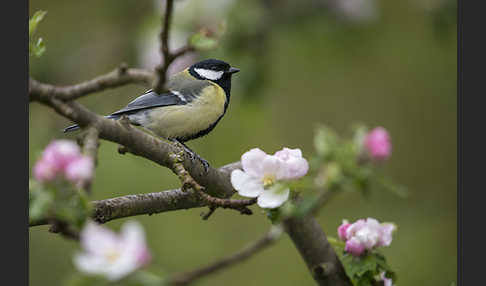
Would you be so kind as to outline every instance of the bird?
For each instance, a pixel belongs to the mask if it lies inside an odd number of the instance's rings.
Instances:
[[[140,126],[149,130],[156,135],[179,144],[189,153],[191,160],[199,159],[207,172],[209,163],[183,143],[203,136],[211,132],[226,113],[230,100],[232,75],[241,70],[221,60],[213,59],[206,59],[196,63],[169,78],[166,93],[158,94],[151,89],[127,104],[127,106],[104,117],[116,120],[125,115],[132,125]],[[79,125],[73,125],[63,129],[65,133],[79,129]]]

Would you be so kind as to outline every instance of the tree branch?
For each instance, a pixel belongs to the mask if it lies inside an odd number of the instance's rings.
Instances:
[[[267,232],[264,236],[248,245],[234,254],[222,258],[214,262],[196,269],[171,276],[168,280],[169,284],[178,286],[190,284],[196,280],[200,279],[241,262],[276,242],[282,233],[281,226],[273,226],[271,230]]]
[[[160,192],[122,196],[105,200],[93,201],[94,212],[92,216],[94,220],[100,223],[105,223],[112,220],[122,218],[139,215],[150,215],[170,211],[208,206],[208,202],[192,191],[183,191],[179,189],[174,189]],[[219,172],[229,177],[232,171],[240,167],[239,161],[219,168]],[[41,218],[35,221],[29,221],[29,226],[36,226],[48,224],[49,220],[46,218]],[[235,191],[230,189],[226,196],[231,196]]]
[[[286,231],[289,235],[305,262],[312,276],[318,285],[325,286],[353,286],[345,273],[344,269],[321,227],[313,216],[305,216],[303,217],[295,217],[287,218],[283,223]]]
[[[88,156],[92,159],[94,164],[97,165],[97,155],[99,143],[98,140],[98,134],[99,136],[98,130],[93,126],[87,127],[87,131],[82,141],[83,151],[84,154]],[[83,189],[89,194],[91,191],[92,178],[89,180],[83,181],[81,188]]]
[[[160,50],[162,61],[156,68],[157,74],[157,78],[155,82],[153,88],[158,95],[164,91],[164,85],[166,81],[166,76],[167,70],[174,58],[170,53],[169,48],[169,40],[170,26],[172,17],[173,7],[173,0],[166,0],[166,4],[164,14],[163,22],[163,26],[159,36],[160,40]]]
[[[149,71],[141,69],[127,68],[125,64],[106,74],[78,84],[67,86],[56,86],[40,83],[34,80],[30,79],[29,86],[29,90],[30,100],[37,100],[39,96],[49,96],[54,95],[60,99],[65,100],[73,100],[92,93],[101,91],[110,88],[121,86],[130,83],[142,83],[148,86],[150,86],[154,78],[154,74]],[[35,93],[31,93],[32,83],[35,87]]]
[[[213,197],[209,195],[204,192],[204,188],[194,180],[184,167],[181,153],[177,154],[172,154],[170,155],[173,161],[173,169],[178,176],[182,184],[182,190],[186,191],[188,188],[192,188],[213,210],[217,207],[234,209],[240,211],[241,214],[251,215],[252,211],[246,207],[253,204],[257,202],[256,198],[250,199],[237,200],[231,199],[224,199]],[[208,217],[205,216],[206,220]]]

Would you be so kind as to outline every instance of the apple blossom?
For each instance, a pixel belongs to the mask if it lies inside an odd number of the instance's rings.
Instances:
[[[276,208],[282,205],[289,197],[289,189],[277,183],[280,181],[293,180],[304,176],[308,170],[308,163],[302,156],[300,149],[291,149],[285,148],[272,155],[267,154],[259,148],[254,148],[242,155],[241,160],[243,170],[234,170],[231,174],[231,182],[236,191],[242,196],[254,198],[257,197],[257,204],[263,208]]]
[[[92,176],[94,165],[92,158],[87,156],[80,156],[74,160],[70,162],[70,164],[66,166],[65,173],[66,177],[71,181],[75,183],[80,183],[84,181],[89,180]]]
[[[338,230],[338,236],[341,238],[339,239],[345,240],[346,238],[346,233],[347,227],[348,229],[351,224],[346,220],[343,220],[343,223],[339,226],[337,232]]]
[[[82,154],[78,145],[72,141],[66,140],[55,140],[49,144],[43,152],[41,158],[36,163],[33,169],[34,177],[39,181],[45,183],[51,182],[58,176],[62,176],[74,183],[79,183],[82,181],[89,180],[92,176],[94,164],[91,158]]]
[[[367,134],[364,140],[364,145],[366,149],[370,155],[372,159],[379,160],[385,160],[389,158],[391,154],[391,150],[392,146],[391,147],[390,137],[386,129],[382,127],[376,127],[371,131]]]
[[[295,179],[299,178],[303,176],[308,172],[309,166],[307,160],[302,157],[302,153],[300,149],[290,149],[285,147],[281,150],[276,152],[274,156],[280,159],[285,163],[287,171],[286,175],[287,179]]]
[[[392,240],[392,233],[396,227],[390,223],[384,223],[380,224],[375,218],[368,218],[366,219],[361,219],[350,225],[345,219],[342,224],[338,229],[338,234],[340,238],[346,242],[345,251],[355,256],[359,256],[363,254],[365,250],[371,250],[378,247],[389,246]]]
[[[356,238],[353,237],[346,242],[344,251],[345,250],[348,253],[352,254],[354,256],[360,256],[364,253],[366,249],[364,245]]]
[[[83,252],[77,253],[74,257],[74,263],[78,270],[89,275],[100,275],[105,277],[112,282],[121,279],[145,265],[151,260],[151,256],[145,241],[145,234],[141,225],[134,221],[128,221],[122,226],[121,233],[117,234],[106,228],[93,222],[87,222],[80,235],[80,240]]]
[[[75,143],[71,141],[67,140],[55,140],[48,145],[44,151],[42,157],[49,162],[56,166],[58,170],[65,168],[71,161],[77,159],[81,152],[79,146]]]

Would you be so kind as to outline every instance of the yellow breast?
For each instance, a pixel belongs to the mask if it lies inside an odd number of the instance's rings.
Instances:
[[[225,92],[221,87],[213,83],[211,85],[203,89],[201,95],[196,98],[190,103],[183,105],[178,105],[155,108],[149,113],[150,120],[150,124],[146,127],[158,135],[167,138],[178,138],[189,137],[209,128],[224,112],[224,107],[226,100]]]

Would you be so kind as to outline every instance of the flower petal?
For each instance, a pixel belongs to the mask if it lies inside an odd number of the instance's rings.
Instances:
[[[88,274],[101,274],[103,273],[105,268],[108,264],[109,262],[103,259],[102,256],[92,255],[91,255],[84,253],[79,253],[74,255],[73,260],[74,264],[79,271]]]
[[[258,197],[257,203],[260,207],[265,208],[276,208],[282,205],[288,199],[289,195],[289,190],[290,189],[286,188],[283,190],[281,190],[278,184],[273,186],[270,189],[264,190],[262,194]]]
[[[293,149],[287,148],[285,147],[281,150],[276,152],[274,155],[275,156],[281,159],[286,160],[290,157],[302,157],[302,153],[300,149],[299,148]]]
[[[254,148],[244,153],[241,157],[241,159],[243,170],[247,173],[252,176],[259,177],[263,177],[262,166],[262,162],[265,157],[268,156],[265,152],[258,148]]]
[[[231,173],[231,182],[233,186],[237,191],[239,195],[252,198],[259,196],[264,190],[263,188],[263,184],[261,180],[251,176],[247,174],[247,173],[237,169]]]
[[[271,155],[266,155],[260,163],[262,167],[262,175],[273,175],[277,176],[282,168],[283,161]]]
[[[89,221],[83,229],[80,235],[81,245],[86,252],[94,254],[103,254],[109,249],[113,249],[114,245],[118,244],[119,240],[115,233],[109,229],[101,226],[93,222]]]
[[[383,223],[382,225],[381,223],[380,236],[377,247],[378,246],[388,246],[391,244],[392,240],[392,234],[396,227],[394,224],[390,223]]]

